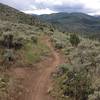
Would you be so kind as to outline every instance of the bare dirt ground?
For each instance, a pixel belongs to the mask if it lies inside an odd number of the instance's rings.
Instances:
[[[52,82],[51,73],[55,71],[56,70],[56,66],[60,64],[61,64],[62,60],[62,59],[59,53],[56,51],[55,50],[52,45],[51,42],[50,42],[48,37],[47,37],[44,39],[44,43],[46,43],[46,45],[50,48],[51,52],[51,56],[41,62],[35,65],[37,66],[33,68],[26,67],[24,68],[19,67],[15,68],[11,68],[10,71],[10,72],[14,77],[22,79],[22,83],[25,90],[25,92],[20,95],[17,99],[18,100],[54,100],[54,98],[49,95],[48,91],[51,89],[52,89]]]

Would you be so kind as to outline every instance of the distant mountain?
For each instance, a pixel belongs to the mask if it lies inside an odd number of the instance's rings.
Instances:
[[[88,36],[95,37],[93,36],[97,37],[99,36],[100,38],[100,16],[96,17],[98,16],[92,16],[82,13],[53,13],[55,14],[45,15],[41,15],[39,16],[40,20],[45,21],[52,24],[55,28],[57,28],[61,31],[66,32],[64,31],[69,32],[73,32],[80,33],[86,35],[90,35]]]
[[[33,23],[33,25],[38,23],[38,18],[35,16],[33,16],[25,14],[24,13],[17,10],[13,8],[8,6],[1,3],[0,4],[0,20],[8,21],[12,22],[17,23],[29,24],[32,25]]]

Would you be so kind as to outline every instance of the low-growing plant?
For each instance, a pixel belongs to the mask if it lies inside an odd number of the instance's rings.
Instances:
[[[3,37],[2,42],[2,46],[3,46],[8,49],[11,49],[13,46],[13,37],[15,37],[11,34],[4,34]]]
[[[0,41],[1,48],[2,47],[6,49],[14,49],[15,47],[16,50],[21,48],[23,45],[23,38],[20,38],[20,37],[16,39],[13,38],[15,37],[11,34],[4,34],[2,37],[2,39]]]
[[[16,50],[21,49],[23,45],[23,43],[19,41],[15,41],[14,44],[15,51]]]
[[[60,78],[57,78],[59,82],[58,84],[60,89],[62,89],[59,91],[62,91],[62,95],[64,95],[64,96],[63,98],[67,96],[71,98],[73,99],[71,100],[88,100],[88,96],[92,93],[91,83],[91,81],[92,83],[91,78],[86,71],[86,69],[82,69],[80,66],[80,70],[78,67],[78,69],[76,68],[71,65],[66,64],[62,64],[64,65],[61,65],[60,69],[57,71],[61,72],[57,74],[61,74],[57,76]]]
[[[54,29],[52,28],[49,30],[52,32],[54,32]]]
[[[31,37],[32,42],[36,44],[38,41],[37,35],[36,37],[35,35]]]
[[[41,26],[40,29],[42,31],[45,29]]]
[[[14,60],[14,55],[13,50],[9,49],[5,50],[5,51],[3,55],[4,59],[3,62],[6,63],[4,62],[9,62]]]
[[[64,48],[64,44],[60,42],[56,42],[55,44],[55,48],[60,49]]]
[[[18,37],[18,38],[15,39],[13,34],[9,33],[5,33],[7,34],[3,34],[2,38],[0,40],[0,49],[1,47],[3,54],[2,52],[3,62],[2,63],[14,61],[14,52],[12,51],[20,49],[23,47],[23,38]]]
[[[88,100],[100,100],[100,91],[95,91],[94,94],[92,94],[88,96]]]

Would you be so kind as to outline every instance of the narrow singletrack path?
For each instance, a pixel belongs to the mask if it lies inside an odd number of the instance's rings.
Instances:
[[[47,68],[43,69],[43,70],[40,75],[40,76],[37,81],[36,84],[36,85],[34,89],[35,93],[32,95],[32,99],[30,100],[52,100],[50,96],[49,97],[47,93],[46,93],[50,87],[49,87],[51,82],[50,77],[51,73],[54,71],[55,71],[57,65],[59,65],[61,61],[59,54],[55,51],[53,47],[49,41],[49,39],[46,39],[45,42],[50,49],[53,57],[53,59],[51,63],[49,61],[49,66],[48,64]]]
[[[56,66],[60,64],[61,64],[62,60],[62,59],[59,53],[56,51],[55,50],[51,43],[49,38],[48,37],[44,37],[45,39],[44,38],[44,43],[48,46],[51,51],[51,57],[48,58],[44,61],[38,64],[37,66],[40,66],[38,70],[35,71],[30,68],[16,68],[14,69],[13,67],[12,71],[16,77],[21,78],[23,79],[22,85],[23,83],[26,90],[26,92],[17,100],[53,100],[53,98],[49,95],[48,91],[52,86],[52,84],[51,73],[55,71],[56,70]]]

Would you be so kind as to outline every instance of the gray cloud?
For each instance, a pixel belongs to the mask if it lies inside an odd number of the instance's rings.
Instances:
[[[49,9],[50,11],[59,12],[81,12],[86,13],[93,14],[97,13],[98,15],[100,12],[100,7],[98,6],[96,6],[96,4],[100,4],[100,0],[93,0],[91,3],[91,5],[89,4],[91,0],[76,0],[78,1],[74,0],[69,1],[71,0],[55,0],[57,1],[51,0],[46,1],[48,0],[0,0],[0,2],[8,5],[18,9],[19,10],[24,11],[28,11],[26,10],[31,11],[33,11],[34,14],[34,10],[37,9],[37,10],[44,9]]]
[[[68,5],[64,4],[63,6],[55,6],[51,9],[58,11],[59,12],[79,12],[88,13],[93,12],[93,10],[85,8],[84,5],[80,4],[74,5]]]

